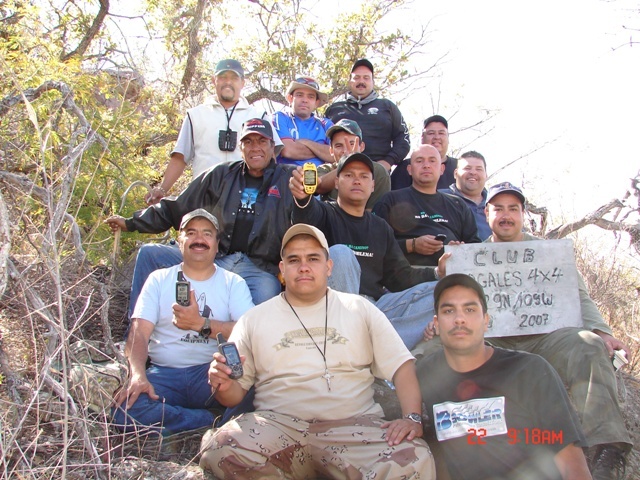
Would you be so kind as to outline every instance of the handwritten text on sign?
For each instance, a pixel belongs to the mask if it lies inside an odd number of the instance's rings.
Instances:
[[[487,298],[490,320],[487,337],[499,337],[547,333],[565,327],[582,326],[577,277],[572,241],[568,239],[555,240],[469,244],[445,247],[445,252],[453,252],[446,264],[447,273],[467,273],[482,285]]]

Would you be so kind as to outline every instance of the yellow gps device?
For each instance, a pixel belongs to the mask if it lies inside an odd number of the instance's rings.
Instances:
[[[306,162],[303,166],[303,182],[304,190],[306,194],[313,195],[316,191],[318,175],[317,174],[317,169],[315,164],[311,162]]]

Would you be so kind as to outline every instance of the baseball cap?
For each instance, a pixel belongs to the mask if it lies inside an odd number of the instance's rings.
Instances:
[[[346,119],[341,119],[327,130],[326,135],[330,140],[336,132],[341,131],[345,131],[352,135],[356,135],[362,141],[362,132],[358,124],[354,120]]]
[[[315,238],[326,251],[328,255],[329,247],[326,238],[322,232],[316,227],[306,224],[300,223],[289,228],[282,239],[281,250],[280,254],[282,259],[285,247],[293,237],[304,234],[309,235]]]
[[[232,59],[225,59],[218,62],[215,69],[215,76],[226,71],[232,71],[238,74],[240,78],[244,78],[244,72],[243,68],[240,63],[236,60]]]
[[[519,198],[523,205],[523,207],[526,202],[525,197],[521,189],[508,182],[503,182],[492,186],[488,191],[486,203],[489,203],[491,199],[498,195],[502,193],[510,193],[514,195]]]
[[[373,76],[374,72],[374,68],[372,64],[368,59],[364,58],[362,59],[358,59],[353,65],[351,71],[352,73],[357,67],[362,66],[364,66],[370,70]]]
[[[307,88],[313,90],[317,95],[320,102],[318,106],[322,106],[326,104],[328,100],[328,95],[320,91],[320,88],[318,83],[314,78],[310,77],[299,77],[292,81],[287,89],[286,96],[291,95],[296,89],[303,88]]]
[[[274,140],[273,131],[270,122],[266,120],[258,118],[254,118],[246,121],[243,125],[241,134],[239,140],[243,140],[247,136],[252,133],[256,133],[262,136],[271,140]]]
[[[180,226],[180,230],[183,230],[192,219],[200,217],[209,220],[213,225],[218,232],[219,230],[219,224],[217,218],[212,214],[203,208],[199,208],[188,213],[183,216],[181,222]]]
[[[431,123],[438,122],[444,124],[447,129],[448,129],[448,123],[446,119],[443,116],[439,115],[433,115],[424,120],[423,127],[423,128],[427,128],[427,126]]]
[[[472,277],[466,274],[458,273],[450,274],[439,280],[434,289],[434,309],[437,315],[437,310],[440,300],[440,298],[443,292],[448,289],[455,286],[461,286],[472,289],[477,293],[483,308],[483,311],[486,312],[488,308],[484,291],[481,285]]]
[[[337,171],[337,175],[339,175],[344,167],[348,164],[355,161],[359,161],[366,164],[371,171],[373,177],[374,173],[374,166],[372,160],[368,156],[363,153],[351,153],[351,154],[343,156],[340,160],[338,164]]]

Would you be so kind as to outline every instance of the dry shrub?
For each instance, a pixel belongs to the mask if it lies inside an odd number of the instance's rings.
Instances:
[[[591,297],[598,307],[602,315],[611,327],[616,337],[630,347],[631,352],[638,352],[640,347],[640,273],[633,263],[637,264],[637,260],[622,253],[619,245],[602,245],[591,238],[588,240],[578,237],[575,244],[576,262],[578,269],[583,276]],[[627,372],[631,372],[637,376],[640,372],[640,355],[635,354],[627,368]],[[603,255],[604,250],[607,254]]]

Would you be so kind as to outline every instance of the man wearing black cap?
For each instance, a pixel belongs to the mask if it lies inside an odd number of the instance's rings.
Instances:
[[[322,177],[323,181],[333,185],[335,184],[335,168],[342,157],[349,154],[363,152],[365,145],[362,139],[362,132],[357,122],[347,119],[342,119],[326,131],[330,141],[330,152],[335,161],[330,166],[319,169],[319,173]],[[382,195],[390,190],[390,179],[382,165],[378,162],[374,162],[374,176],[376,180],[373,192],[369,198],[366,205],[366,210],[371,211],[376,202]],[[337,200],[338,191],[333,187],[332,191],[325,195],[323,199]]]
[[[264,118],[266,114],[253,107],[241,94],[245,81],[244,71],[238,60],[224,59],[217,64],[213,79],[215,94],[205,100],[203,104],[188,110],[168,165],[161,183],[145,196],[146,204],[154,204],[167,195],[171,188],[181,175],[187,165],[191,165],[194,179],[207,169],[221,162],[241,159],[237,136],[244,122],[252,118]],[[276,155],[282,148],[282,143],[277,135],[274,137],[276,145]]]
[[[290,83],[286,95],[290,108],[273,113],[272,121],[276,131],[283,142],[284,146],[277,159],[279,163],[283,163],[302,166],[305,162],[310,162],[318,166],[327,163],[333,163],[334,159],[329,150],[329,143],[326,132],[334,123],[329,119],[316,116],[315,110],[327,103],[327,95],[321,91],[318,82],[310,77],[299,77]]]
[[[362,130],[364,143],[366,144],[364,152],[374,161],[381,163],[389,173],[392,166],[401,162],[410,150],[410,139],[407,126],[397,106],[391,100],[380,98],[374,90],[374,67],[368,59],[360,59],[355,62],[352,68],[349,84],[349,91],[343,100],[338,100],[328,107],[325,113],[335,123],[342,119],[350,119],[356,121]]]
[[[586,479],[590,477],[582,447],[585,443],[579,421],[558,375],[548,363],[537,355],[491,347],[483,341],[489,320],[486,298],[482,287],[467,274],[452,274],[439,281],[434,290],[434,323],[444,348],[418,360],[416,367],[423,397],[430,418],[426,435],[437,456],[441,450],[450,478],[458,480],[511,479]],[[448,478],[438,469],[438,477]]]
[[[455,182],[454,172],[457,167],[457,159],[447,155],[449,143],[448,121],[440,115],[434,115],[424,120],[422,135],[422,144],[426,144],[433,145],[439,152],[444,166],[444,170],[437,184],[437,189],[445,189]],[[391,176],[392,190],[396,190],[410,186],[412,181],[407,169],[409,163],[409,159],[405,159],[394,171]]]
[[[243,277],[249,287],[255,304],[259,304],[280,292],[281,286],[276,276],[279,257],[279,241],[289,225],[293,200],[287,187],[293,166],[276,164],[274,158],[274,136],[270,121],[256,118],[247,121],[243,126],[239,139],[241,153],[244,160],[220,164],[209,170],[195,180],[176,198],[165,198],[152,207],[135,212],[132,218],[125,219],[120,216],[112,216],[106,220],[114,233],[119,230],[146,233],[161,233],[172,227],[177,229],[183,215],[195,208],[204,208],[215,215],[220,221],[220,244],[216,264]],[[131,314],[143,284],[150,272],[179,263],[181,259],[180,251],[170,246],[150,244],[141,246],[136,260],[130,302]]]
[[[337,167],[336,187],[338,191],[337,202],[321,202],[305,193],[302,184],[302,173],[300,168],[294,172],[290,182],[290,188],[296,202],[292,215],[293,223],[305,223],[313,225],[323,231],[331,247],[331,254],[335,266],[329,284],[337,290],[360,294],[370,299],[388,318],[406,345],[410,349],[421,339],[425,323],[425,313],[432,309],[432,294],[435,277],[434,268],[418,268],[410,265],[397,244],[390,226],[382,219],[365,210],[366,203],[374,188],[374,164],[364,153],[353,153],[342,158]]]
[[[206,382],[207,372],[212,355],[217,349],[216,334],[221,333],[226,339],[240,317],[253,306],[249,290],[243,278],[213,264],[218,248],[219,221],[206,210],[200,208],[185,214],[181,221],[178,245],[183,257],[182,264],[153,272],[146,281],[133,315],[131,332],[127,340],[125,352],[130,368],[128,383],[115,396],[114,425],[122,431],[135,431],[146,426],[165,435],[211,426],[216,416],[207,406],[210,390]],[[183,306],[177,302],[176,281],[188,282],[189,304]],[[147,357],[151,359],[151,367],[146,368]]]

